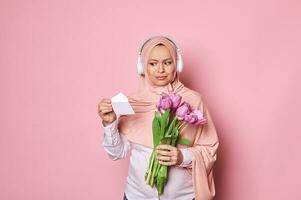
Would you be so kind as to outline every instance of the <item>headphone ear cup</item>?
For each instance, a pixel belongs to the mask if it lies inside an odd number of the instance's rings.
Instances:
[[[138,57],[137,66],[137,73],[140,75],[144,74],[144,68],[140,54]]]
[[[178,72],[182,72],[183,68],[184,67],[182,58],[180,54],[178,54],[177,63],[177,70]]]

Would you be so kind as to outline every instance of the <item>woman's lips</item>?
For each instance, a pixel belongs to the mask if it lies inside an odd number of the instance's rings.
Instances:
[[[156,77],[156,78],[160,80],[164,80],[167,76],[160,76]]]

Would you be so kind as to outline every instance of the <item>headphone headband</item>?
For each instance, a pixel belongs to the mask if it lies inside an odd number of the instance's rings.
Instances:
[[[143,47],[144,47],[146,43],[155,37],[157,37],[155,36],[153,37],[152,37],[146,40],[142,45],[139,50],[138,54],[141,55]],[[165,36],[161,36],[163,37],[170,41],[176,48],[177,53],[179,51],[181,50],[177,47],[177,46],[175,42],[169,38]]]

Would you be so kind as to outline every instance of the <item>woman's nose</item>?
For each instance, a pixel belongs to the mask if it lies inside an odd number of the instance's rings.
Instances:
[[[160,72],[164,72],[164,68],[162,63],[159,63],[158,70]]]

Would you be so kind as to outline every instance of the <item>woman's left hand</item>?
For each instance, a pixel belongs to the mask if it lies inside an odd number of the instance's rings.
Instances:
[[[175,147],[171,145],[163,144],[159,145],[158,145],[156,149],[157,156],[157,160],[158,158],[160,164],[170,166],[177,165],[181,164],[183,160],[183,156],[182,153],[179,148]]]

